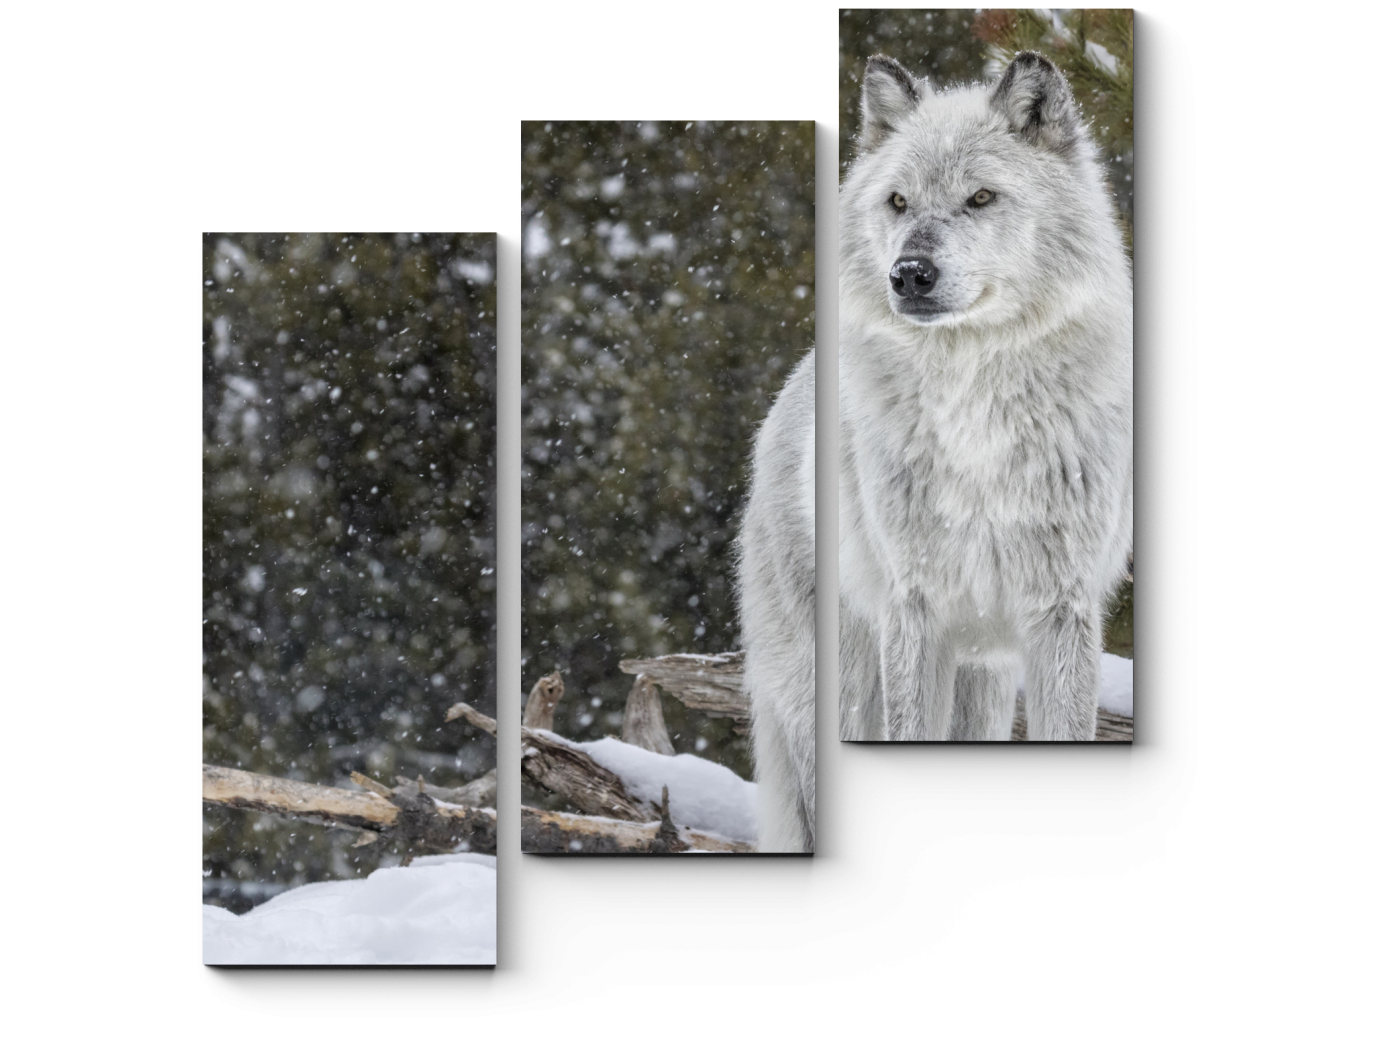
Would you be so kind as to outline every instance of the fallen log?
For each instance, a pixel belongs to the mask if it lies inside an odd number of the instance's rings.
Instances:
[[[588,754],[565,739],[549,732],[521,727],[521,768],[524,773],[546,790],[559,794],[582,813],[634,822],[648,822],[659,818],[660,812],[652,802],[637,798],[628,792],[622,780],[616,773],[593,760]]]
[[[232,808],[271,813],[327,825],[385,834],[403,842],[405,849],[412,854],[451,852],[462,844],[479,853],[496,853],[496,818],[494,810],[469,808],[438,801],[426,793],[392,792],[387,798],[375,790],[356,791],[307,783],[206,764],[203,768],[203,800]]]
[[[444,788],[431,784],[423,784],[422,790],[436,799],[468,808],[495,808],[497,793],[497,771],[493,769],[482,776],[459,788]],[[413,788],[416,782],[400,776],[395,778],[400,788]]]
[[[721,837],[703,836],[707,846],[695,846],[693,837],[702,834],[686,828],[686,838],[670,818],[668,785],[662,786],[660,807],[630,795],[621,780],[567,739],[522,728],[522,768],[533,780],[564,795],[578,810],[611,821],[602,831],[570,828],[567,839],[555,820],[522,829],[522,849],[529,852],[673,853],[723,846],[722,852],[740,851]],[[662,755],[676,755],[665,721],[657,683],[642,667],[657,668],[668,685],[706,713],[746,714],[748,698],[742,694],[742,659],[734,672],[734,653],[713,657],[683,655],[650,661],[623,661],[623,670],[637,675],[628,695],[622,722],[622,742]],[[530,694],[523,718],[523,727],[552,726],[554,710],[563,693],[562,677],[557,673],[540,679]],[[620,816],[643,832],[618,831]],[[647,834],[651,817],[659,817],[653,833]],[[736,689],[738,693],[725,699],[723,691]]]
[[[626,673],[645,676],[662,689],[678,698],[684,705],[713,717],[726,717],[735,720],[738,733],[747,733],[751,720],[751,704],[743,686],[744,653],[740,651],[709,655],[699,654],[673,654],[661,657],[622,660],[618,666]]]
[[[622,821],[609,818],[543,810],[521,806],[521,850],[528,853],[561,853],[648,854],[656,852],[700,851],[722,853],[756,853],[754,845],[683,827],[674,828],[678,839],[676,846],[668,846],[662,837],[662,849],[657,848],[658,836],[663,826],[660,820],[644,823]]]

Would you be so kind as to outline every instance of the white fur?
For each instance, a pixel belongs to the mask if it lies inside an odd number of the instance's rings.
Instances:
[[[753,701],[752,740],[759,787],[758,804],[760,849],[771,852],[811,852],[814,846],[815,800],[815,419],[814,359],[810,353],[793,373],[759,433],[754,452],[754,475],[740,536],[739,586],[741,623],[746,652],[745,685]]]
[[[1025,664],[1028,735],[1033,739],[1094,739],[1102,610],[1124,573],[1132,536],[1132,301],[1130,273],[1106,182],[1066,81],[1048,60],[1023,53],[997,83],[935,92],[888,59],[872,59],[866,76],[861,156],[851,166],[840,195],[840,498],[841,732],[846,740],[1008,739],[1018,663]],[[740,577],[761,808],[775,814],[759,825],[762,848],[790,848],[800,812],[811,827],[814,753],[811,626],[814,574],[780,552],[813,550],[810,483],[794,467],[812,460],[813,416],[774,410],[759,437]],[[890,267],[914,252],[938,268],[932,293],[916,301],[891,291]],[[797,370],[780,400],[811,411],[813,370]],[[984,208],[970,203],[981,188],[996,194]]]

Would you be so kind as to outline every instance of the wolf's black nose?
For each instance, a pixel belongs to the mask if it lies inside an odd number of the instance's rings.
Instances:
[[[939,274],[929,258],[917,256],[905,256],[897,260],[889,274],[890,283],[896,295],[904,298],[930,295]]]

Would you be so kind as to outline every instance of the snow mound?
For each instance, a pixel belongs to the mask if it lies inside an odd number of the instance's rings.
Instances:
[[[1133,660],[1103,652],[1101,656],[1101,676],[1099,706],[1112,713],[1125,716],[1133,716]]]

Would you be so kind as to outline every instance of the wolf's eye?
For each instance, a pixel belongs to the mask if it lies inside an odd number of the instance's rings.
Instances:
[[[890,203],[897,211],[901,211],[905,210],[907,206],[906,198],[901,194],[895,191],[890,198]]]
[[[981,189],[970,197],[968,203],[974,207],[982,207],[990,203],[994,200],[996,195],[991,191],[985,189]]]

